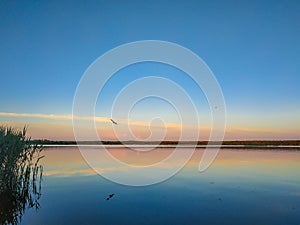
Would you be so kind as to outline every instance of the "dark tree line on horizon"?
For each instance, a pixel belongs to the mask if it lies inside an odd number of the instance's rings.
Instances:
[[[166,145],[189,144],[193,144],[196,142],[188,141],[184,141],[180,142],[176,141],[122,141],[124,142],[118,141],[78,141],[80,142],[72,141],[59,141],[43,139],[44,140],[31,140],[32,145],[33,144],[42,145],[74,145],[78,144],[97,145],[121,145],[125,144],[130,145],[130,144],[149,145],[153,144]],[[300,140],[237,140],[235,141],[224,141],[223,140],[222,145],[241,145],[248,146],[246,145],[253,146],[265,146],[269,145],[280,146],[300,146]],[[198,140],[197,145],[207,145],[209,141],[199,141]],[[210,142],[210,144],[214,144],[214,142]],[[218,144],[220,143],[215,143]]]

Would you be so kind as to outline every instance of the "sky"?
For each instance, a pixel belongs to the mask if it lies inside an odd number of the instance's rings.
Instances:
[[[20,127],[28,124],[28,131],[32,138],[39,138],[55,140],[73,140],[72,119],[72,105],[77,85],[88,67],[99,57],[108,51],[120,45],[135,41],[148,40],[161,40],[176,43],[189,49],[198,55],[207,64],[214,74],[223,92],[227,111],[226,140],[265,139],[300,139],[300,62],[300,1],[294,1],[11,1],[5,0],[0,2],[0,64],[1,78],[0,101],[0,124]],[[194,120],[180,126],[180,117],[176,113],[176,107],[162,99],[151,97],[142,100],[133,107],[128,118],[123,114],[116,114],[114,119],[120,123],[118,128],[123,139],[158,139],[165,133],[165,139],[176,140],[180,134],[180,129],[192,133],[201,129],[199,139],[208,139],[211,125],[211,116],[205,95],[184,72],[167,65],[147,62],[129,66],[117,72],[109,81],[100,94],[95,109],[97,119],[97,128],[102,139],[116,140],[113,126],[109,121],[112,104],[122,88],[140,78],[147,76],[161,76],[176,83],[185,90],[195,104],[200,120],[201,127],[193,126]],[[134,136],[130,136],[122,124],[129,123]],[[82,139],[89,139],[88,135]]]

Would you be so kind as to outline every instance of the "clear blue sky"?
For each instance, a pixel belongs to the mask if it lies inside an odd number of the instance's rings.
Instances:
[[[229,123],[232,127],[246,127],[254,129],[256,124],[258,129],[282,129],[291,133],[291,138],[299,137],[297,127],[300,127],[300,88],[300,1],[188,1],[0,1],[0,69],[1,73],[0,112],[54,114],[71,114],[73,97],[77,85],[84,72],[93,61],[108,50],[124,43],[140,40],[154,39],[175,42],[190,49],[200,56],[213,71],[222,88],[228,109]],[[198,93],[189,82],[178,75],[173,77],[175,81],[185,84],[193,98],[197,98]],[[131,80],[120,76],[119,84]],[[15,119],[2,117],[1,121],[10,121]],[[112,93],[118,89],[117,85],[111,89]]]

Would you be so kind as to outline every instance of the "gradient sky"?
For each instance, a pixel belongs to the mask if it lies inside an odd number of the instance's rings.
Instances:
[[[91,63],[107,51],[119,45],[138,40],[161,40],[173,42],[188,48],[200,56],[213,71],[222,89],[226,102],[228,118],[226,139],[300,139],[300,40],[300,1],[87,1],[4,1],[0,1],[0,62],[1,78],[0,101],[0,123],[18,126],[29,125],[29,133],[33,138],[62,139],[73,140],[70,116],[72,112],[73,97],[80,78]],[[110,124],[106,122],[113,99],[120,89],[133,80],[148,75],[163,76],[176,82],[186,90],[193,100],[198,110],[204,129],[202,139],[207,138],[209,127],[209,112],[203,94],[184,73],[168,66],[147,63],[126,68],[115,75],[99,98],[97,104],[97,116],[105,118],[98,124],[105,139],[114,139]],[[165,123],[178,124],[178,119],[172,107],[159,99],[148,99],[135,106],[131,120],[136,121],[136,136],[143,138],[149,135],[148,127],[143,125],[163,111]],[[177,132],[169,128],[168,139],[176,139]]]

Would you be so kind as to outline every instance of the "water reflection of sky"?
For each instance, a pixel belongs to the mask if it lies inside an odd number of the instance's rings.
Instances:
[[[232,150],[222,150],[212,166],[206,171],[200,174],[197,170],[199,161],[203,150],[197,150],[193,157],[184,169],[170,179],[162,183],[145,187],[131,187],[115,184],[98,175],[86,164],[78,150],[72,146],[63,148],[50,148],[45,150],[43,193],[41,201],[41,209],[37,211],[29,210],[23,218],[23,224],[297,224],[300,220],[300,155],[300,151]],[[125,152],[122,148],[109,149],[115,157],[135,164],[150,163],[168,156],[173,149],[156,150],[143,155],[139,152],[129,151]],[[116,194],[111,200],[107,201],[105,199],[111,192]],[[138,157],[143,158],[139,162]]]

